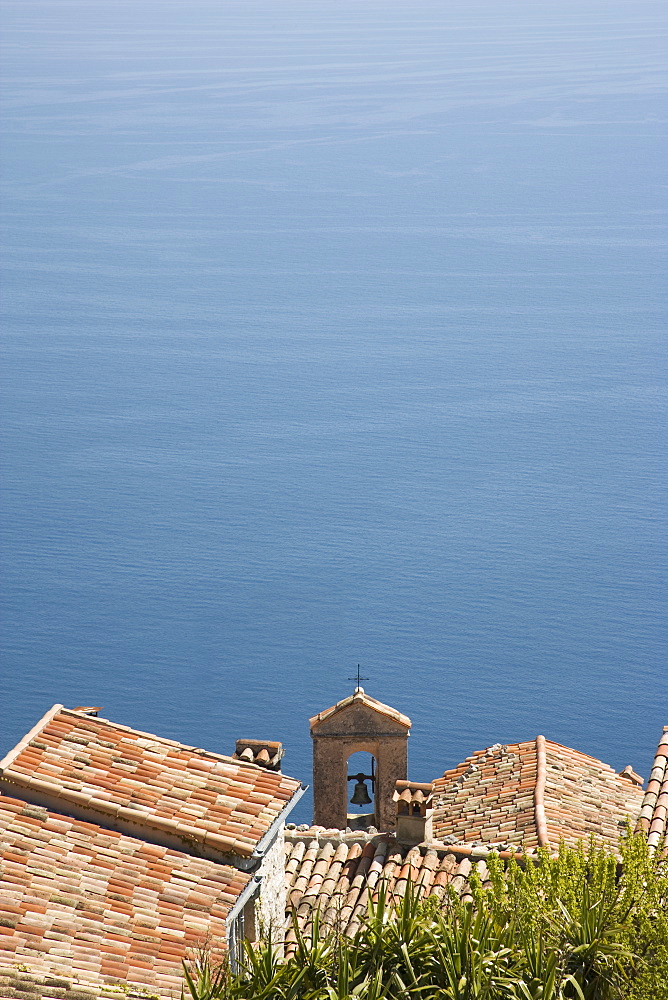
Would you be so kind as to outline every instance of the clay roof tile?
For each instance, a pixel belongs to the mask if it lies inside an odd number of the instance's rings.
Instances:
[[[305,831],[287,830],[286,835],[286,878],[289,894],[288,910],[286,914],[286,948],[288,955],[294,952],[296,942],[291,922],[295,919],[302,933],[310,927],[315,911],[319,910],[323,922],[348,935],[353,934],[363,919],[369,899],[377,899],[382,888],[390,901],[396,901],[404,895],[409,881],[413,883],[422,897],[431,894],[442,895],[446,884],[451,883],[456,874],[458,881],[455,888],[464,893],[468,892],[468,874],[471,869],[471,860],[463,855],[456,855],[445,845],[409,848],[400,844],[390,835],[359,835],[360,839],[350,841],[351,836],[340,831],[324,831],[320,827]]]
[[[180,983],[181,963],[188,947],[195,944],[189,922],[196,913],[204,935],[223,941],[226,937],[226,916],[253,876],[226,865],[151,845],[135,838],[43,809],[26,825],[22,814],[27,807],[25,801],[0,795],[0,839],[5,846],[19,877],[13,877],[6,862],[0,880],[0,920],[4,919],[2,948],[11,953],[13,962],[26,964],[35,975],[58,975],[75,980],[86,979],[97,991],[118,975],[121,964],[110,963],[110,958],[128,956],[123,974],[131,994],[137,982],[160,996],[168,996]],[[139,979],[130,970],[132,954],[142,956],[138,961],[146,974]],[[152,927],[144,927],[148,913]]]
[[[647,833],[650,851],[655,852],[660,845],[665,842],[668,831],[668,725],[663,730],[653,763],[647,788],[643,797],[636,824],[636,829]]]
[[[58,798],[64,812],[76,811],[91,822],[109,825],[130,823],[150,841],[152,830],[185,834],[192,840],[224,854],[249,855],[300,788],[299,781],[244,761],[211,753],[55,705],[28,735],[0,762],[0,790],[50,802]],[[83,768],[75,756],[82,754],[96,766]],[[210,835],[212,828],[218,834],[217,842]]]
[[[522,842],[527,847],[545,844],[556,846],[561,839],[573,843],[593,833],[615,849],[618,839],[618,823],[628,816],[634,819],[639,814],[642,792],[635,782],[618,775],[607,765],[585,754],[538,737],[535,741],[506,745],[499,744],[474,754],[433,783],[434,805],[434,836],[439,839],[455,837],[462,842],[482,841],[487,843]]]

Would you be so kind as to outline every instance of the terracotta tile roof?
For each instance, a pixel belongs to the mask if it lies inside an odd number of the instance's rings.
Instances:
[[[377,898],[380,886],[385,884],[390,900],[395,902],[405,894],[407,882],[412,881],[421,896],[434,895],[441,898],[449,886],[463,898],[469,897],[468,876],[475,865],[484,884],[489,876],[484,858],[472,856],[471,849],[460,853],[443,845],[424,845],[409,847],[399,844],[392,835],[350,834],[316,827],[304,832],[286,831],[286,882],[288,893],[288,907],[286,917],[286,950],[289,954],[294,948],[293,914],[302,931],[308,931],[316,911],[325,925],[352,936],[364,920],[369,898]]]
[[[39,974],[27,971],[15,965],[4,967],[0,964],[0,999],[5,1000],[118,1000],[123,997],[133,1000],[148,1000],[152,997],[159,997],[157,991],[139,986],[135,988],[130,984],[123,984],[122,992],[118,985],[109,985],[98,982],[90,982],[77,976],[76,980],[55,974]]]
[[[280,770],[280,763],[285,751],[281,742],[240,739],[236,741],[236,749],[232,759],[242,760],[270,770]]]
[[[450,839],[471,843],[508,843],[530,847],[543,845],[556,847],[561,839],[571,844],[591,835],[615,848],[625,820],[638,816],[643,795],[641,788],[603,763],[587,755],[539,737],[534,741],[494,747],[476,753],[434,782],[434,837],[439,840]]]
[[[376,712],[389,718],[410,730],[412,724],[410,719],[395,709],[386,705],[367,694],[362,687],[356,687],[354,694],[341,700],[334,705],[322,711],[309,720],[311,729],[348,706],[354,704],[362,704]]]
[[[187,949],[198,946],[207,936],[224,943],[226,939],[226,916],[253,877],[235,868],[152,844],[0,795],[0,965],[23,965],[39,976],[51,975],[92,983],[135,983],[161,995],[181,994],[180,963]]]
[[[0,763],[0,791],[33,801],[149,839],[189,844],[189,851],[224,860],[231,856],[250,857],[268,830],[302,786],[296,780],[247,763],[72,711],[56,705]]]
[[[662,737],[659,743],[636,828],[647,833],[650,848],[653,852],[665,838],[668,832],[668,726],[663,729]]]

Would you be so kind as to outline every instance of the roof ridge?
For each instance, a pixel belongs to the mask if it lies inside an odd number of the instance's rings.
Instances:
[[[523,749],[532,751],[536,749],[536,738],[533,739],[504,744],[493,744],[485,748],[475,751],[453,767],[446,769],[435,781],[440,782],[448,776],[455,776],[460,769],[468,766],[479,757],[485,755],[491,750],[502,746],[508,751]],[[576,749],[541,736],[546,749],[555,748],[565,750],[579,758],[584,758],[600,766],[605,768],[613,774],[619,776],[613,767],[600,759]],[[668,726],[664,728],[664,733],[668,733]]]
[[[444,779],[455,780],[460,770],[466,771],[477,759],[486,757],[490,751],[501,751],[509,753],[520,747],[531,747],[535,750],[535,740],[505,744],[495,743],[483,749],[477,750],[453,767],[446,769],[443,773],[433,780],[432,785],[441,785]]]
[[[647,834],[650,852],[654,852],[665,834],[668,816],[668,726],[664,726],[654,758],[650,775],[636,824],[636,832],[642,831]]]
[[[548,836],[544,796],[545,792],[547,768],[546,761],[546,740],[544,736],[538,735],[535,740],[536,754],[536,777],[534,791],[534,815],[539,847],[551,847]]]
[[[83,813],[91,812],[94,817],[82,818],[84,822],[92,822],[99,826],[100,814],[112,821],[126,821],[141,827],[143,835],[112,827],[117,832],[143,840],[149,840],[152,831],[177,837],[185,843],[186,838],[196,839],[206,846],[211,846],[224,853],[244,855],[240,839],[213,832],[205,827],[188,826],[170,817],[162,816],[144,809],[123,806],[114,801],[91,796],[73,789],[16,772],[10,771],[6,779],[19,790],[25,789],[55,798],[65,806],[79,808]],[[252,851],[250,843],[246,850],[249,856]],[[53,812],[53,806],[42,806]],[[183,853],[190,853],[182,847]],[[197,837],[200,832],[203,836]]]
[[[236,766],[258,768],[257,764],[236,758],[232,755],[218,753],[201,747],[197,747],[153,733],[137,729],[100,716],[84,716],[80,713],[60,705],[53,708],[59,708],[61,712],[74,716],[79,721],[83,718],[93,724],[100,723],[110,726],[120,731],[132,733],[138,736],[156,741],[162,744],[179,748],[202,757],[231,763]],[[59,712],[53,712],[49,719],[45,715],[46,725]],[[35,732],[31,731],[31,740],[39,732],[35,726]],[[0,760],[0,769],[3,764]],[[24,739],[28,738],[29,734]]]
[[[479,773],[487,797],[482,809],[491,809],[489,795],[498,795],[493,820],[487,820],[487,826],[497,823],[499,810],[516,825],[515,831],[505,828],[504,837],[509,843],[528,840],[531,845],[552,849],[547,832],[547,818],[545,810],[545,787],[547,772],[545,753],[545,737],[539,736],[529,740],[506,744],[496,743],[476,752],[432,782],[435,801],[434,838],[441,836],[463,836],[463,843],[470,842],[475,857],[480,839],[492,850],[490,829],[482,830],[483,822],[472,818],[471,814],[457,797],[463,781],[469,778],[474,782]],[[471,795],[484,794],[479,788]],[[465,822],[466,830],[460,824]]]
[[[266,839],[287,816],[301,796],[301,781],[279,772],[146,733],[100,718],[87,717],[56,704],[5,759],[0,777],[0,789],[40,805],[159,844],[218,860],[230,861],[238,867],[255,864],[266,849]],[[67,741],[89,744],[81,773],[74,760],[82,761]],[[135,764],[128,769],[123,757],[126,746]],[[90,750],[96,763],[91,772]]]
[[[316,844],[319,850],[328,845],[351,847],[355,845],[363,847],[373,844],[378,845],[383,843],[406,852],[417,850],[423,853],[432,851],[438,854],[451,855],[481,859],[490,854],[497,854],[503,859],[515,858],[524,859],[532,857],[534,849],[530,848],[525,851],[510,851],[493,844],[468,843],[464,842],[451,844],[437,839],[428,840],[416,845],[406,844],[396,839],[396,834],[389,832],[370,833],[363,830],[347,832],[344,830],[326,829],[319,827],[310,827],[306,830],[292,829],[286,826],[285,833],[286,846],[303,844],[306,850]]]

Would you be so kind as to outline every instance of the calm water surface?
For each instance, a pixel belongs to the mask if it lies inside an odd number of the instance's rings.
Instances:
[[[664,334],[666,7],[657,0],[508,1],[232,0],[11,0],[5,3],[3,691],[1,753],[14,744],[53,702],[99,704],[113,720],[226,753],[238,735],[284,739],[287,771],[310,781],[308,717],[348,693],[358,661],[369,692],[412,716],[411,776],[425,781],[487,744],[546,736],[646,775],[668,708],[666,659],[666,362]]]

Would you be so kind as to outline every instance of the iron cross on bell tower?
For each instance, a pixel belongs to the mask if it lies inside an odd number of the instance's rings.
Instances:
[[[348,680],[356,680],[356,690],[361,687],[361,681],[371,679],[361,675],[360,670],[360,665],[358,662],[357,668],[357,672],[356,676],[350,677],[349,676]]]

